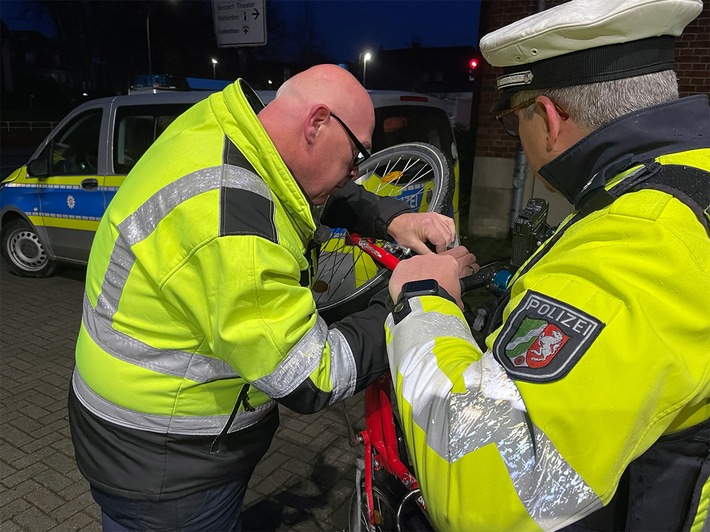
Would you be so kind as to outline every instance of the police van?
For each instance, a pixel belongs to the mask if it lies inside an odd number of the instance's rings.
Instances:
[[[18,276],[45,277],[51,275],[58,263],[86,265],[94,235],[104,211],[130,170],[152,143],[178,115],[195,103],[207,97],[212,91],[136,91],[131,94],[93,100],[80,105],[66,116],[37,148],[27,164],[17,169],[0,183],[0,242],[2,255],[9,269]],[[373,151],[405,142],[425,142],[435,145],[449,158],[456,177],[453,214],[456,220],[458,209],[458,156],[453,133],[443,102],[424,95],[392,91],[370,91],[375,108],[376,124],[373,136]],[[275,91],[256,91],[265,103],[274,98]]]

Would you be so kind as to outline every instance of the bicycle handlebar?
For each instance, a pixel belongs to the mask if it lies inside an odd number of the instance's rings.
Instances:
[[[462,294],[475,289],[485,287],[496,293],[502,293],[505,289],[509,280],[512,275],[509,264],[504,261],[498,261],[496,262],[482,266],[478,272],[460,279],[461,292]],[[393,270],[399,262],[399,259],[369,238],[362,237],[356,233],[352,233],[348,236],[352,242],[379,263],[388,269]]]
[[[461,289],[462,294],[475,289],[485,287],[496,293],[502,293],[505,289],[512,275],[509,263],[502,261],[498,261],[493,263],[482,266],[478,272],[460,279]]]

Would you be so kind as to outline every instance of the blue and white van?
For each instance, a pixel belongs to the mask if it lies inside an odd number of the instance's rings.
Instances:
[[[104,211],[130,170],[151,144],[175,118],[193,104],[209,95],[209,91],[140,91],[131,94],[89,101],[76,108],[63,119],[38,147],[27,164],[17,169],[0,183],[0,243],[2,255],[10,270],[17,275],[29,277],[45,277],[51,275],[58,263],[86,264],[94,235]],[[425,142],[435,145],[449,158],[456,175],[456,191],[454,195],[454,218],[458,211],[458,157],[453,132],[443,103],[433,98],[419,94],[390,91],[370,91],[376,114],[376,124],[373,136],[373,151],[405,142]],[[275,92],[258,92],[264,102],[271,101]]]

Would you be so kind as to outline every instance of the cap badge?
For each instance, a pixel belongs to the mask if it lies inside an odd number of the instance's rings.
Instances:
[[[533,82],[534,76],[531,71],[526,71],[507,75],[501,76],[497,78],[497,87],[499,90],[509,86],[523,85],[527,85]]]

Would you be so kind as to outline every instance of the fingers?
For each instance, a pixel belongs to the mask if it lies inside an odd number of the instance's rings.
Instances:
[[[459,266],[459,276],[462,277],[470,275],[478,271],[480,267],[476,262],[476,257],[463,246],[458,246],[456,247],[442,252],[441,255],[448,255],[453,257],[456,259]]]
[[[439,254],[430,253],[426,255],[420,255],[401,261],[395,269],[390,279],[389,288],[391,297],[396,300],[400,293],[404,283],[411,281],[425,279],[434,279],[456,300],[459,307],[464,308],[461,299],[461,291],[459,279],[461,267],[458,260],[469,261],[466,257],[457,258],[454,254],[449,253]]]
[[[432,253],[425,243],[431,243],[436,248],[437,252],[445,250],[456,239],[456,231],[453,219],[437,213],[406,213],[398,216],[391,221],[387,232],[401,245],[412,249],[415,253],[423,255]]]

